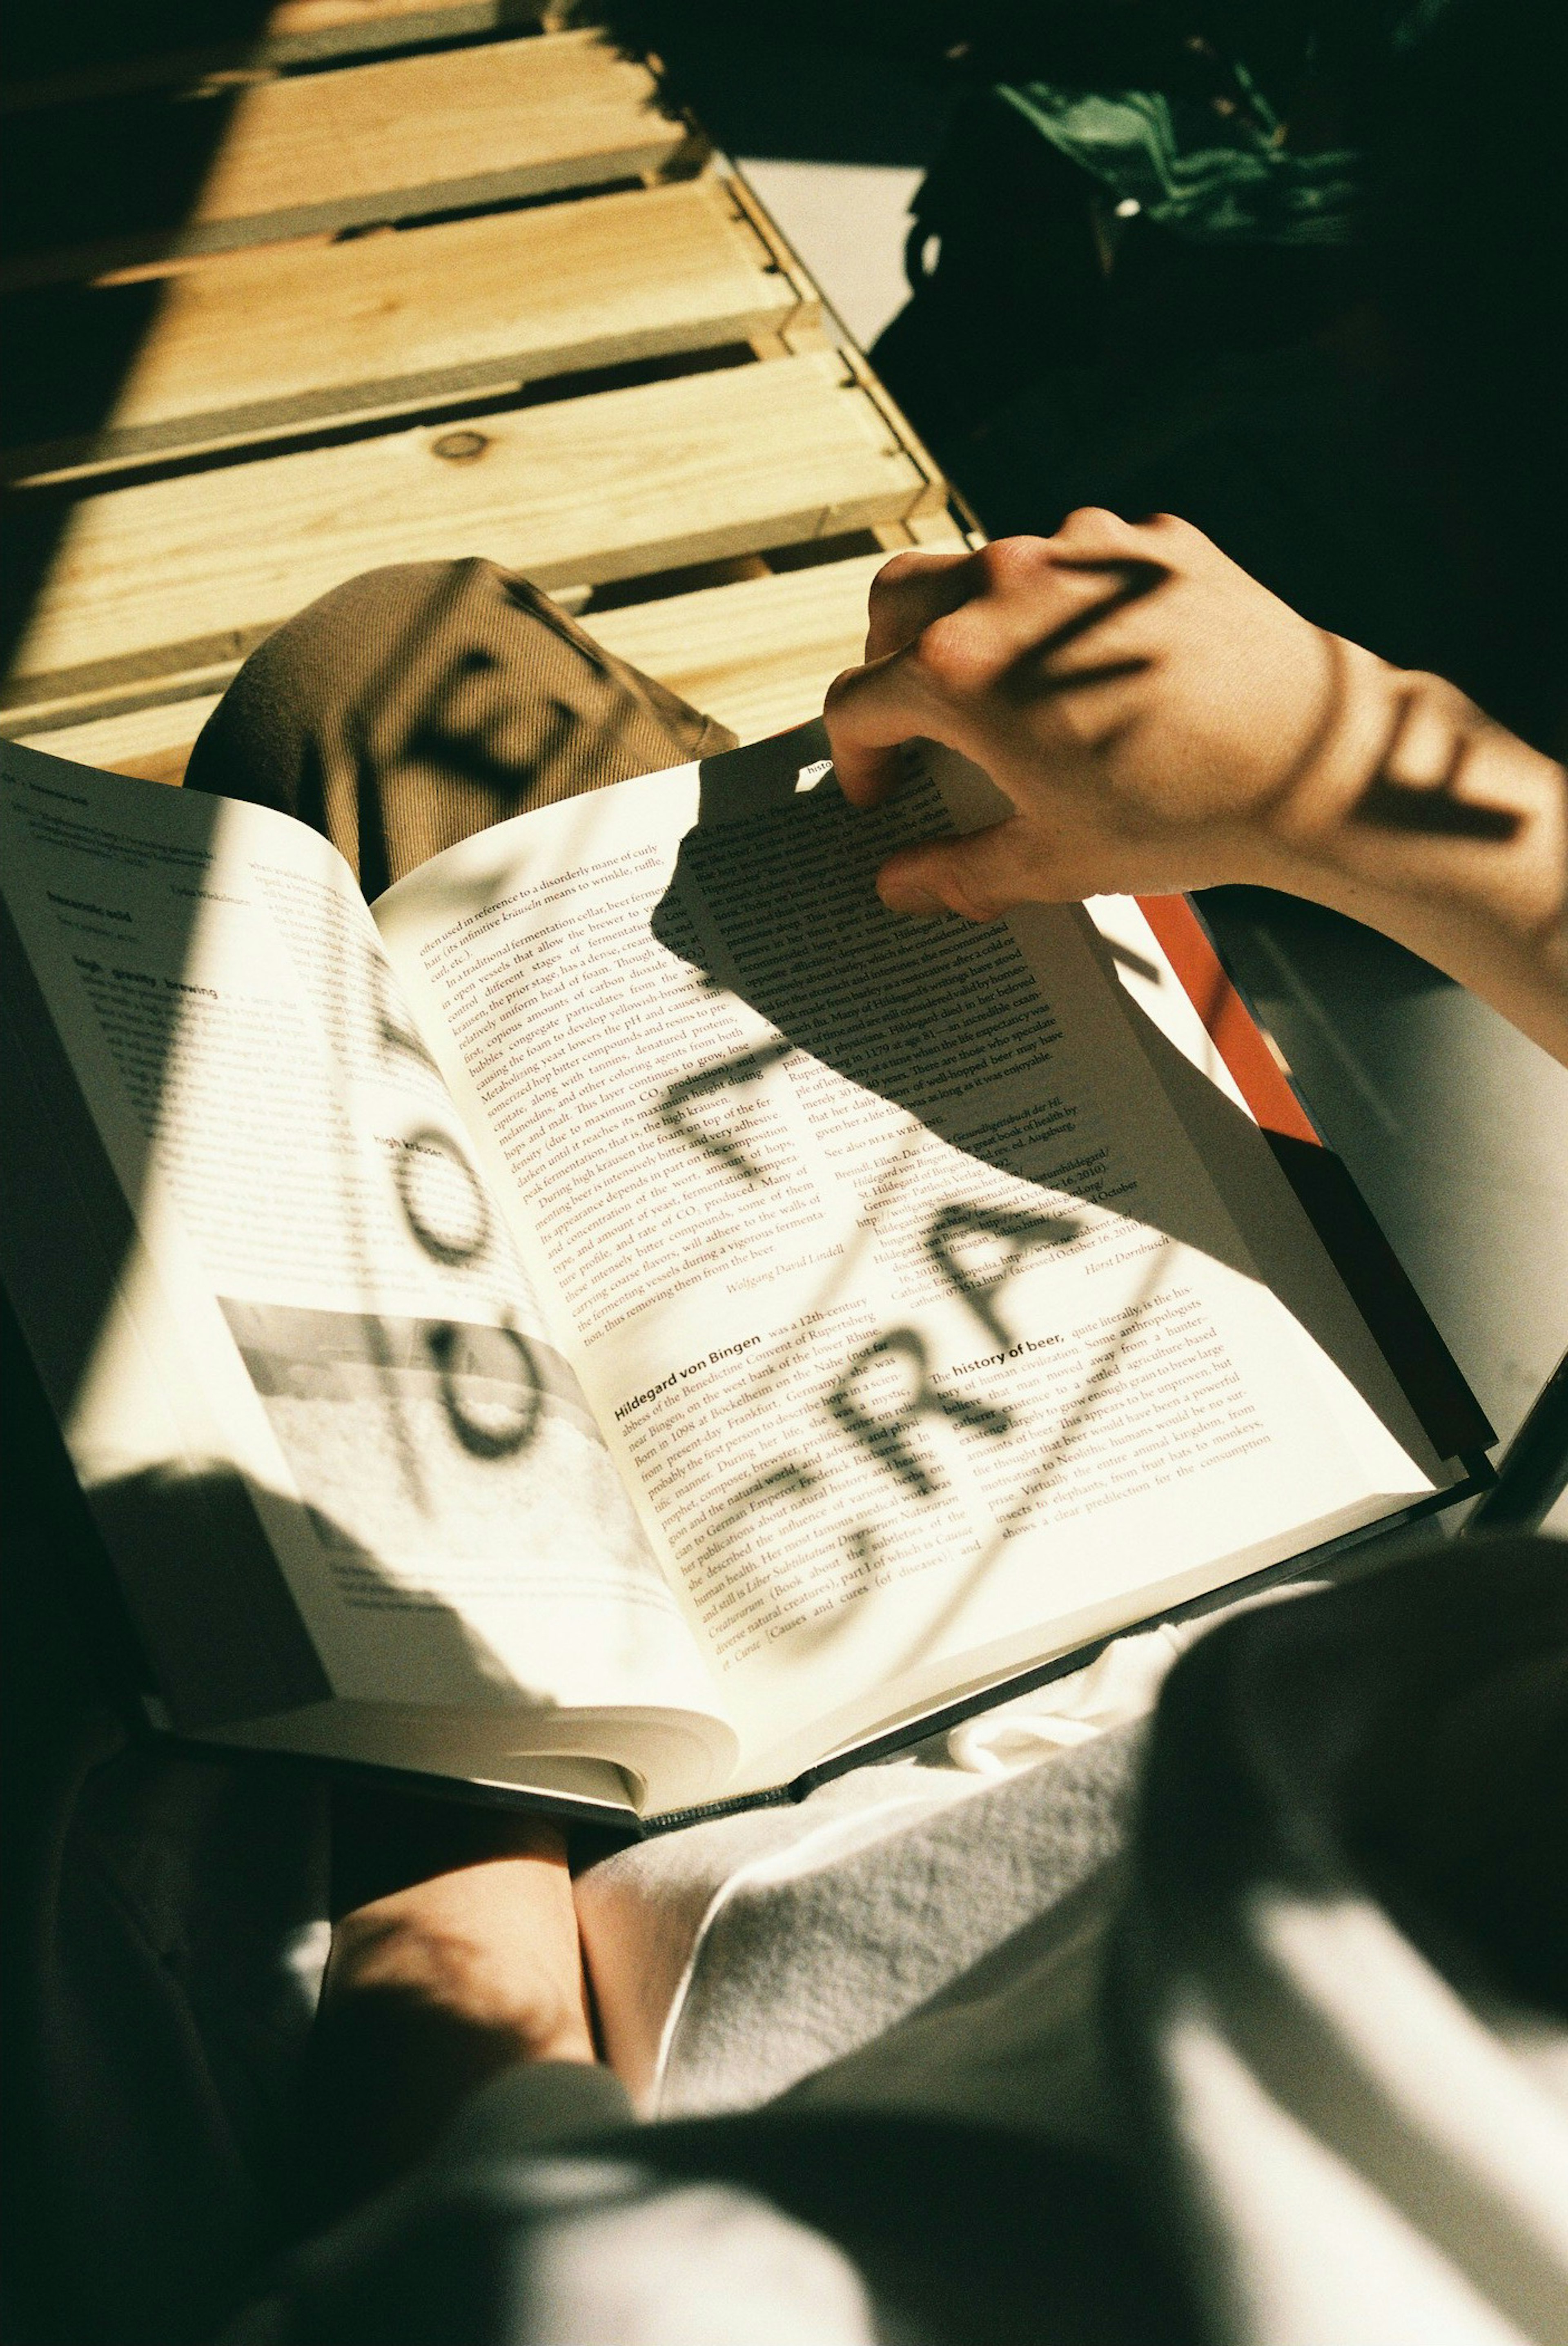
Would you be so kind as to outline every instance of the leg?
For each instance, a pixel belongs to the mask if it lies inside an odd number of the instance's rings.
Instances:
[[[735,736],[649,678],[612,657],[528,582],[482,559],[379,569],[332,591],[278,630],[248,661],[195,746],[186,786],[279,807],[318,827],[341,850],[372,897],[443,848],[513,813],[735,746]]]
[[[130,1664],[119,1652],[99,1656],[72,1599],[95,1586],[102,1562],[46,1406],[7,1315],[4,1315],[8,1484],[23,1518],[5,1555],[7,1840],[8,2178],[22,2238],[6,2282],[19,2317],[40,2339],[92,2336],[163,2342],[205,2332],[237,2279],[290,2219],[280,2201],[296,2155],[294,2091],[311,2024],[311,1981],[295,1975],[326,1925],[329,1839],[325,1790],[305,1777],[146,1749],[129,1740],[119,1715]],[[248,663],[197,746],[189,784],[294,811],[336,840],[372,894],[443,847],[510,813],[731,745],[727,731],[606,654],[533,588],[480,561],[385,570],[341,588],[279,631]]]
[[[1556,2199],[1567,2132],[1548,2082],[1568,2040],[1561,1943],[1563,1735],[1568,1714],[1568,1621],[1562,1543],[1516,1538],[1431,1551],[1329,1590],[1241,1610],[1198,1638],[1167,1679],[1147,1740],[1142,1796],[1109,1897],[1116,1917],[1092,2020],[1063,1986],[1063,1941],[1040,1964],[1019,1934],[887,2034],[767,2106],[630,2128],[612,2082],[586,2066],[502,2068],[466,2102],[424,2168],[283,2270],[273,2304],[236,2339],[401,2338],[459,2346],[517,2346],[565,2338],[898,2340],[1026,2346],[1196,2346],[1202,2339],[1538,2336],[1563,2292]],[[1102,2035],[1107,2055],[1088,2129],[1060,2110],[1054,2079],[1085,2030]],[[906,1926],[940,1928],[922,1872]],[[830,1907],[816,1907],[822,1964],[836,1960]],[[789,2014],[759,2004],[759,2029]]]
[[[209,2334],[245,2273],[288,2231],[283,2189],[295,2153],[295,2091],[312,2023],[309,1961],[324,1933],[329,1855],[325,1789],[300,1772],[149,1747],[127,1732],[126,1693],[138,1671],[100,1546],[21,1335],[0,1298],[0,1355],[6,1404],[0,1422],[8,1514],[0,1572],[0,1749],[5,1878],[1,2158],[8,2213],[5,2324],[36,2346],[114,2340],[117,2346],[172,2346]]]

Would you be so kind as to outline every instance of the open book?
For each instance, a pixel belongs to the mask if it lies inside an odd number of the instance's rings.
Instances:
[[[1135,904],[1030,909],[990,928],[888,916],[871,878],[894,844],[991,818],[992,785],[946,753],[911,756],[908,787],[872,815],[847,807],[813,729],[517,818],[438,856],[367,910],[345,863],[314,831],[278,813],[95,772],[4,743],[5,1277],[155,1674],[154,1718],[203,1741],[336,1758],[643,1819],[773,1790],[992,1694],[1122,1627],[1470,1488],[1490,1432],[1387,1258],[1358,1300],[1314,1223],[1375,1253],[1377,1239],[1247,1025],[1286,1131],[1262,1132]],[[1150,906],[1173,955],[1219,978],[1185,904]]]

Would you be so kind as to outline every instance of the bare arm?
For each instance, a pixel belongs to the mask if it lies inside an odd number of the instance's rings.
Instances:
[[[332,2212],[380,2188],[431,2150],[469,2092],[519,2063],[595,2063],[595,2050],[565,1849],[560,1831],[545,1819],[458,1811],[436,1803],[372,1798],[338,1801],[340,1837],[360,1878],[348,1886],[350,1908],[337,1920],[307,2080],[307,2132],[317,2164],[313,2192],[321,2212]]]
[[[840,778],[853,801],[871,804],[897,773],[897,745],[917,736],[943,741],[984,769],[1012,800],[1015,814],[985,832],[902,852],[883,867],[878,885],[892,908],[993,919],[1013,903],[1247,882],[1298,893],[1379,928],[1472,988],[1551,1052],[1568,1062],[1568,773],[1494,723],[1442,679],[1397,669],[1294,614],[1188,525],[1166,515],[1138,525],[1085,510],[1050,539],[1003,539],[972,556],[901,555],[873,584],[866,664],[837,679],[824,712]]]

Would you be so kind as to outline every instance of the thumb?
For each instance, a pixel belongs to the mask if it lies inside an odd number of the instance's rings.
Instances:
[[[995,920],[1015,904],[1053,895],[1046,872],[1033,870],[1026,828],[1017,816],[957,840],[942,840],[903,850],[887,860],[877,874],[877,891],[884,904],[892,912],[918,914],[950,911],[977,923]]]

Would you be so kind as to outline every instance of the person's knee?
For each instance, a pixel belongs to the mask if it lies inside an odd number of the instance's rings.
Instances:
[[[495,607],[529,599],[532,591],[482,556],[386,566],[343,581],[278,627],[248,656],[196,745],[186,774],[187,786],[299,811],[298,779],[331,740],[375,731],[389,702],[404,706],[439,674],[462,668],[475,642],[492,634]]]
[[[501,576],[492,563],[473,558],[395,565],[369,571],[333,588],[275,629],[248,658],[226,697],[226,707],[263,699],[302,722],[362,699],[393,674],[405,674],[434,639],[449,634],[463,607]]]
[[[312,824],[335,842],[371,893],[457,840],[520,811],[734,746],[734,736],[656,681],[612,657],[528,579],[482,557],[384,567],[342,584],[283,624],[249,658],[195,747],[187,786],[282,810]]]

